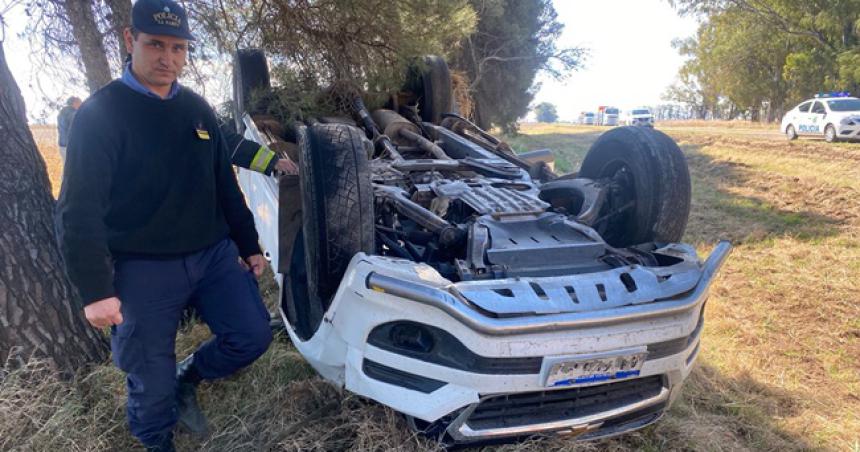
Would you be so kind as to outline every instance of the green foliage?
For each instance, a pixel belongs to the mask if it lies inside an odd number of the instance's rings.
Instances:
[[[535,76],[543,70],[552,76],[561,77],[566,73],[580,67],[585,50],[577,48],[559,49],[556,42],[564,26],[557,21],[557,15],[550,0],[469,0],[478,14],[477,31],[465,39],[452,64],[454,68],[465,72],[471,82],[469,88],[476,105],[474,120],[485,129],[495,124],[508,132],[515,130],[516,120],[528,112],[529,106],[538,87],[535,83]]]
[[[542,102],[533,108],[536,115],[537,121],[547,123],[552,123],[558,121],[558,116],[556,107],[552,103],[546,102]]]
[[[670,2],[683,14],[696,15],[703,21],[696,35],[678,46],[680,53],[690,58],[679,74],[680,83],[665,95],[670,100],[683,101],[684,94],[697,93],[694,100],[701,111],[721,113],[728,110],[728,117],[744,113],[756,120],[760,111],[765,111],[769,120],[777,119],[783,111],[818,91],[837,89],[857,90],[860,80],[857,18],[860,14],[860,1],[824,0],[813,2],[799,2],[792,0],[676,0]]]
[[[837,56],[836,63],[838,70],[838,79],[841,81],[839,88],[846,88],[860,85],[860,48],[856,48],[841,53]]]
[[[343,91],[386,94],[402,86],[405,68],[421,55],[434,54],[445,56],[454,70],[464,73],[468,91],[477,106],[474,119],[483,126],[498,125],[508,131],[513,130],[517,119],[527,113],[537,86],[534,79],[541,70],[557,78],[579,66],[583,56],[583,49],[559,49],[555,43],[563,27],[558,21],[551,0],[413,0],[394,2],[387,0],[322,0],[313,2],[233,0],[204,0],[187,4],[192,19],[203,35],[197,50],[201,58],[232,53],[235,48],[261,47],[267,51],[280,90],[277,95],[281,117],[299,118],[305,115],[342,110]],[[320,97],[321,91],[336,95]]]
[[[284,88],[279,95],[290,112],[308,113],[310,109],[319,108],[323,110],[339,109],[338,96],[319,97],[321,92],[336,90],[341,96],[346,92],[393,92],[402,85],[407,66],[418,56],[428,54],[448,55],[460,41],[473,32],[476,21],[475,11],[467,0],[413,0],[398,2],[383,0],[322,0],[313,2],[232,0],[206,0],[189,5],[192,17],[204,31],[200,52],[214,54],[232,52],[234,48],[262,47],[268,55],[274,80]]]

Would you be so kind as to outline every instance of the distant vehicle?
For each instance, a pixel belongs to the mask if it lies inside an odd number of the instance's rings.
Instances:
[[[638,126],[654,127],[654,120],[652,112],[647,108],[637,108],[628,112],[624,121],[625,125]]]
[[[591,112],[583,112],[579,114],[578,122],[579,124],[588,125],[594,125],[595,123],[595,113]]]
[[[800,136],[822,137],[828,142],[843,140],[860,140],[860,99],[856,98],[845,92],[838,93],[828,93],[816,95],[813,99],[806,100],[785,114],[781,123],[781,130],[789,140],[793,140]]]
[[[614,126],[618,125],[619,115],[619,109],[614,107],[604,106],[599,106],[597,114],[597,125],[608,126]]]

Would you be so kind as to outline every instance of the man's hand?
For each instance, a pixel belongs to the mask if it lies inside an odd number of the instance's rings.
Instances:
[[[116,297],[111,297],[94,302],[84,307],[85,317],[91,325],[97,328],[102,328],[114,325],[118,325],[122,323],[123,319],[120,308],[121,304],[120,300]]]
[[[266,259],[262,255],[258,254],[256,255],[252,255],[244,259],[248,269],[249,268],[254,273],[255,277],[261,276],[267,264]]]
[[[275,170],[285,174],[292,175],[298,174],[298,168],[296,164],[292,160],[288,158],[279,158],[275,165]]]

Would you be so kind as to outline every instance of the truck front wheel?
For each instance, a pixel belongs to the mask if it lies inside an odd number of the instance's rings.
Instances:
[[[292,247],[291,263],[285,286],[288,320],[302,339],[309,339],[316,331],[337,289],[351,259],[357,252],[374,252],[374,230],[373,195],[367,158],[361,131],[349,125],[338,123],[318,123],[308,127],[300,126],[297,132],[300,154],[300,183],[302,203],[302,227]]]

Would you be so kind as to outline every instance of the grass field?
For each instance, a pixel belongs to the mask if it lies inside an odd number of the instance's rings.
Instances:
[[[698,365],[678,402],[661,422],[642,431],[613,440],[583,445],[562,439],[505,446],[501,450],[860,450],[860,156],[860,145],[810,141],[786,142],[771,129],[739,123],[685,123],[660,126],[679,142],[687,157],[693,178],[693,205],[686,240],[705,254],[718,239],[730,239],[736,247],[712,290]],[[202,387],[202,402],[217,432],[205,442],[179,437],[181,450],[409,450],[433,448],[432,444],[408,434],[403,421],[389,410],[334,389],[315,376],[286,338],[281,337],[261,360],[235,377]],[[135,445],[125,426],[123,376],[107,364],[69,385],[45,377],[39,383],[9,375],[0,387],[0,450],[125,450]],[[519,149],[554,148],[559,171],[574,171],[603,128],[536,124],[523,126],[521,135],[510,140]],[[33,129],[57,191],[60,172],[53,131],[46,127]],[[203,325],[181,333],[177,353],[184,355],[209,334]],[[269,284],[263,291],[271,301],[275,291]]]

